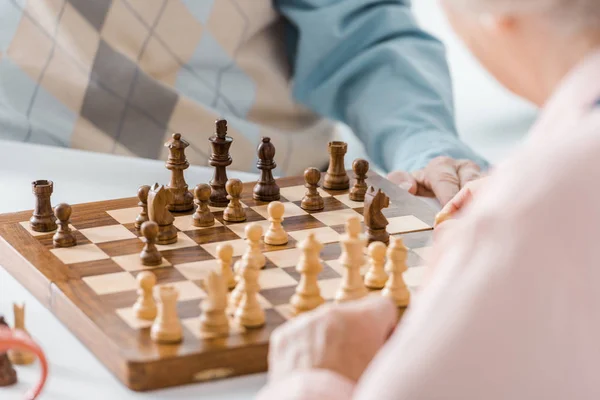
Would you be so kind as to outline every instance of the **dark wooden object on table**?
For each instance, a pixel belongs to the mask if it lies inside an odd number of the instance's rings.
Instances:
[[[280,189],[273,177],[272,170],[277,167],[274,160],[275,152],[275,147],[271,142],[269,137],[263,137],[257,150],[258,158],[257,167],[261,172],[260,177],[253,189],[253,199],[266,202],[275,201],[280,199]]]
[[[148,209],[147,200],[148,202],[148,194],[150,190],[150,185],[143,185],[139,187],[137,195],[139,200],[138,206],[142,208],[136,219],[134,224],[135,228],[139,230],[144,222],[149,220],[147,211]]]
[[[216,131],[215,135],[210,137],[209,141],[211,145],[212,152],[209,161],[209,165],[215,167],[214,175],[210,182],[211,192],[209,204],[214,207],[225,207],[228,203],[227,194],[225,188],[227,180],[226,167],[232,164],[232,160],[229,151],[233,141],[231,137],[227,136],[227,121],[223,119],[216,121]]]
[[[226,185],[226,189],[228,196],[229,203],[223,213],[223,219],[228,222],[244,222],[247,218],[246,213],[241,203],[241,196],[243,189],[243,183],[238,179],[229,179]]]
[[[188,186],[185,180],[183,171],[189,167],[189,163],[186,158],[185,154],[185,150],[190,144],[182,138],[180,133],[176,133],[172,135],[172,138],[163,145],[169,149],[169,156],[165,167],[171,171],[171,176],[170,183],[166,186],[172,193],[172,200],[168,207],[169,211],[179,212],[188,211],[193,209],[193,196],[188,190]]]
[[[56,218],[52,209],[50,198],[53,192],[53,182],[48,180],[38,180],[33,182],[32,183],[32,190],[36,200],[32,217],[30,219],[30,225],[31,229],[37,232],[51,232],[57,229]]]
[[[387,245],[389,242],[389,234],[386,229],[386,228],[389,223],[382,210],[390,206],[389,197],[379,189],[375,190],[373,186],[370,186],[365,194],[364,207],[364,222],[367,232],[368,243],[379,241],[384,243]]]
[[[194,202],[197,206],[195,213],[193,215],[193,225],[199,227],[209,227],[215,225],[215,220],[214,216],[210,210],[208,206],[208,202],[211,194],[211,189],[209,185],[205,184],[198,184],[194,190]]]
[[[7,351],[3,352],[0,352],[0,387],[10,386],[17,383],[17,374],[10,360]],[[5,320],[4,316],[0,316],[0,329],[4,328],[5,329],[9,328],[9,327]]]
[[[131,329],[114,310],[133,306],[138,296],[134,290],[124,293],[98,295],[82,280],[96,270],[95,275],[118,271],[112,258],[89,263],[67,265],[54,255],[47,243],[52,234],[38,237],[32,235],[20,224],[31,216],[31,210],[15,213],[0,215],[0,257],[3,267],[44,305],[123,383],[133,390],[144,391],[266,371],[268,343],[271,332],[281,324],[282,320],[274,310],[266,310],[267,320],[265,327],[225,338],[200,340],[186,330],[184,341],[179,345],[158,345],[150,339],[149,329]],[[381,188],[391,197],[391,206],[383,211],[387,217],[413,215],[432,226],[436,214],[429,206],[395,185],[371,172],[367,181],[369,185]],[[138,197],[74,205],[72,224],[77,229],[100,227],[118,222],[109,219],[107,212],[135,207],[138,203]],[[213,256],[203,253],[199,247],[191,247],[191,254],[186,248],[162,253],[172,263],[198,261],[198,255],[205,254],[206,260],[214,260]],[[143,244],[137,239],[120,242],[99,244],[101,248],[110,255],[118,255],[129,246],[132,253],[141,251]],[[210,235],[201,234],[207,230],[196,230],[200,235],[194,237],[199,244],[233,239],[226,228],[218,226]],[[410,248],[425,247],[431,236],[431,230],[402,234],[405,244]],[[340,257],[339,242],[327,245],[321,254],[322,260],[334,260]],[[278,184],[282,189],[303,185],[304,178],[300,176],[279,179]],[[308,229],[306,222],[294,222],[307,216],[287,218],[286,229]],[[244,183],[242,201],[246,203],[253,202],[251,192],[255,182]],[[198,300],[182,303],[182,311],[199,313]],[[331,197],[325,197],[325,211],[338,209],[342,205]],[[286,301],[294,293],[283,291],[277,295]],[[159,271],[175,272],[173,268],[155,269],[159,277],[165,275]],[[290,241],[287,246],[294,247],[296,242]],[[336,196],[348,193],[335,191]],[[323,225],[317,224],[309,227],[315,228]],[[187,261],[188,254],[195,256]],[[175,262],[173,256],[182,260]],[[269,247],[264,251],[276,250]]]
[[[349,196],[350,200],[360,202],[364,201],[367,188],[366,180],[369,167],[369,162],[363,159],[355,159],[352,165],[352,168],[354,173],[355,183],[350,191]]]
[[[310,211],[316,211],[324,209],[324,201],[322,197],[318,191],[319,186],[318,184],[321,178],[321,174],[318,169],[311,167],[312,168],[307,168],[304,172],[305,187],[307,188],[307,191],[302,199],[301,204],[300,203],[301,208]]]
[[[140,254],[140,258],[143,265],[148,266],[159,266],[162,262],[162,256],[156,246],[156,242],[159,231],[159,228],[157,223],[153,221],[147,221],[142,224],[141,229],[141,233],[143,236],[143,240],[145,244]]]
[[[77,242],[75,237],[69,225],[72,212],[71,206],[65,203],[61,203],[56,206],[54,211],[56,217],[59,221],[59,225],[57,230],[53,237],[53,243],[55,247],[70,247],[75,246]]]
[[[174,222],[174,216],[168,211],[168,206],[172,200],[172,193],[167,189],[162,186],[155,184],[148,193],[148,214],[149,220],[157,223],[159,231],[157,239],[157,243],[163,245],[175,243],[177,240],[177,231],[173,224]]]
[[[324,179],[323,188],[333,190],[345,190],[349,188],[349,178],[344,165],[344,157],[347,151],[347,143],[339,141],[333,141],[328,144],[328,150],[330,157],[330,163]]]

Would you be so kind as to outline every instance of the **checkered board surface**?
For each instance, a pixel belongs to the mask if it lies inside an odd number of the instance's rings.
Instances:
[[[342,268],[338,261],[341,251],[339,242],[346,220],[351,216],[357,216],[362,220],[363,203],[351,202],[347,192],[320,191],[325,203],[324,211],[308,212],[298,206],[306,190],[297,180],[280,189],[285,209],[283,225],[288,234],[289,242],[282,246],[262,245],[267,262],[260,274],[259,300],[265,310],[267,323],[264,328],[249,330],[233,325],[229,337],[217,339],[201,337],[199,326],[200,304],[207,294],[200,288],[200,281],[212,270],[217,270],[216,249],[219,244],[230,243],[234,250],[234,263],[246,249],[244,230],[249,223],[258,223],[266,230],[268,226],[267,204],[251,199],[251,186],[246,185],[242,200],[248,219],[242,223],[227,223],[222,219],[223,208],[210,208],[216,219],[214,227],[198,228],[192,225],[192,212],[174,214],[179,240],[174,244],[157,246],[163,256],[163,263],[157,267],[146,267],[141,264],[139,254],[143,246],[140,234],[134,227],[134,221],[140,210],[134,199],[125,207],[119,207],[123,202],[79,212],[74,208],[71,224],[78,241],[77,246],[70,248],[53,248],[51,232],[42,234],[31,231],[27,220],[19,220],[17,229],[37,242],[53,261],[63,265],[66,272],[65,282],[60,277],[56,282],[76,308],[80,308],[98,330],[107,335],[115,349],[128,361],[151,363],[195,356],[197,361],[191,381],[206,380],[243,373],[234,357],[218,357],[219,351],[227,352],[258,344],[266,346],[270,332],[291,317],[289,302],[301,277],[294,268],[300,255],[296,245],[312,231],[325,246],[321,254],[324,268],[318,278],[322,296],[328,301],[332,300],[341,282]],[[137,320],[131,308],[137,297],[136,274],[149,269],[156,275],[158,285],[172,285],[179,290],[178,311],[184,330],[184,342],[179,345],[157,345],[149,339],[150,321]],[[415,215],[404,215],[391,198],[391,207],[385,210],[389,221],[388,233],[402,237],[409,250],[409,269],[405,274],[405,280],[410,289],[418,287],[422,274],[431,226]],[[211,359],[203,369],[203,353],[211,354]],[[136,389],[129,376],[125,383]]]

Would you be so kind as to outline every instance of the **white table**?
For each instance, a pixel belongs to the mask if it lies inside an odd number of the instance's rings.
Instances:
[[[265,374],[231,379],[212,383],[200,384],[144,393],[136,393],[126,388],[70,332],[21,285],[0,267],[0,314],[4,314],[12,325],[12,302],[26,302],[26,326],[44,350],[50,362],[50,377],[41,399],[47,400],[166,399],[251,399],[265,382]],[[145,160],[42,146],[0,141],[0,213],[24,210],[33,208],[33,196],[31,192],[31,181],[38,179],[49,179],[54,181],[55,189],[52,199],[53,203],[66,202],[71,204],[135,196],[139,184],[168,183],[169,173],[162,161]],[[20,383],[9,388],[0,388],[0,398],[4,400],[21,399],[25,390],[37,380],[39,371],[37,365],[25,367],[17,367]],[[186,172],[186,181],[191,185],[209,181],[213,171],[207,167],[190,167]],[[256,175],[229,171],[227,175],[246,181],[256,179]]]

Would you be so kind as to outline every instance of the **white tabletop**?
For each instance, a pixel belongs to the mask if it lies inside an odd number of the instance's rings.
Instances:
[[[46,353],[50,363],[50,373],[47,385],[41,398],[45,400],[166,399],[251,399],[265,382],[264,374],[143,393],[136,393],[126,388],[70,332],[21,285],[0,267],[0,314],[4,314],[12,325],[12,302],[26,302],[26,327]],[[71,204],[135,196],[139,185],[157,183],[168,183],[169,171],[165,169],[164,162],[84,152],[74,150],[0,141],[0,213],[24,210],[33,208],[33,196],[31,192],[31,181],[39,179],[54,180],[55,188],[52,198],[53,203],[66,202]],[[37,365],[17,368],[20,383],[8,388],[0,388],[0,398],[8,400],[22,398],[22,394],[37,380],[39,371]],[[213,171],[207,167],[190,167],[186,172],[186,179],[190,186],[209,181]],[[256,179],[256,175],[229,171],[227,175],[246,181]]]

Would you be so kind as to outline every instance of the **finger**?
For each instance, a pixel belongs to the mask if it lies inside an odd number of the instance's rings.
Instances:
[[[436,217],[436,226],[453,217],[456,213],[462,209],[473,199],[473,193],[471,185],[467,185],[460,190],[455,197],[450,200],[441,210]]]
[[[481,178],[481,170],[479,166],[474,162],[470,160],[459,160],[457,168],[457,172],[459,179],[461,188],[465,186],[468,183],[475,180]]]
[[[434,198],[436,196],[427,185],[425,177],[425,170],[421,169],[416,171],[412,173],[413,178],[417,181],[417,189],[415,195],[417,196]]]
[[[380,296],[370,296],[359,301],[342,304],[347,307],[345,311],[352,315],[354,318],[358,319],[367,326],[375,330],[376,336],[384,340],[389,337],[390,333],[395,327],[397,323],[397,308],[393,301],[386,297]]]
[[[394,171],[387,175],[388,180],[406,190],[411,194],[416,195],[418,190],[418,185],[417,181],[410,173],[403,171]]]
[[[425,169],[425,181],[431,189],[443,207],[445,205],[460,191],[460,183],[456,167],[456,161],[447,157],[438,157],[431,161]]]

